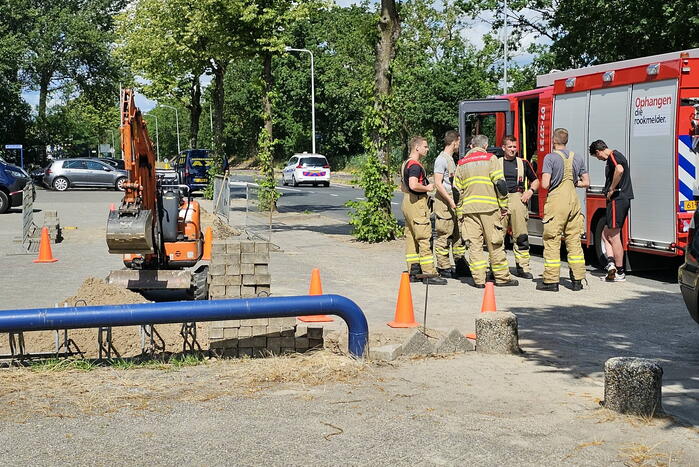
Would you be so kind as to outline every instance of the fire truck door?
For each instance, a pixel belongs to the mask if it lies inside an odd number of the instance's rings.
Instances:
[[[505,125],[504,132],[499,129],[495,134],[501,133],[502,135],[513,134],[514,128],[514,120],[513,113],[510,109],[510,102],[506,99],[483,99],[477,100],[462,101],[459,105],[459,132],[462,137],[459,150],[459,155],[463,156],[467,150],[465,146],[467,139],[475,135],[478,125],[475,125],[479,117],[499,114],[504,116]],[[491,135],[487,135],[491,138],[490,145],[495,146],[499,144]],[[478,130],[483,132],[482,127]]]
[[[582,155],[585,160],[587,160],[588,146],[587,147],[588,122],[589,100],[589,91],[559,95],[555,96],[553,115],[553,128],[564,128],[568,130],[569,134],[569,138],[567,148],[577,154]],[[586,214],[586,190],[578,187],[577,192],[581,202],[582,212]]]

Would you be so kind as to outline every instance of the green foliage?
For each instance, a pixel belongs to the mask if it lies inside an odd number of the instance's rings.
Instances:
[[[358,201],[350,201],[345,204],[351,208],[350,215],[350,224],[354,227],[353,234],[358,240],[373,243],[391,240],[397,238],[401,232],[400,227],[391,212],[390,207],[395,187],[392,183],[386,181],[389,171],[388,167],[379,161],[376,152],[372,151],[368,155],[365,163],[361,171],[359,184],[364,190],[366,200]]]
[[[38,372],[50,372],[76,370],[83,371],[91,371],[97,368],[98,366],[96,362],[92,360],[83,359],[51,358],[53,359],[41,360],[30,363],[30,370]]]

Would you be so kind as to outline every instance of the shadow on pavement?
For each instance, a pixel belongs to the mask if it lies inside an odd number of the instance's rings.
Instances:
[[[699,424],[699,327],[691,320],[679,293],[659,292],[640,292],[636,298],[613,302],[606,306],[590,306],[574,301],[586,299],[584,293],[572,298],[571,304],[567,306],[551,306],[538,304],[527,307],[514,307],[509,310],[517,315],[521,338],[524,342],[525,358],[548,368],[543,371],[567,372],[576,378],[602,374],[605,361],[611,357],[628,356],[657,359],[664,369],[663,388],[674,387],[664,391],[663,403],[668,414],[679,416],[695,425]],[[562,289],[560,293],[570,293]]]

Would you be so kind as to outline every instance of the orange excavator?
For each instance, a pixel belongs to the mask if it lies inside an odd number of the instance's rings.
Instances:
[[[208,295],[207,279],[209,266],[203,264],[193,271],[189,269],[197,265],[203,255],[203,237],[201,228],[199,203],[193,199],[186,185],[170,184],[156,174],[156,158],[152,142],[149,137],[146,124],[140,111],[135,105],[133,90],[125,89],[120,93],[121,124],[120,128],[122,153],[129,180],[124,183],[124,195],[121,203],[117,209],[110,211],[107,224],[106,237],[109,253],[123,255],[125,269],[111,272],[107,279],[108,283],[136,290],[173,289],[186,289],[190,297],[195,300],[206,299]]]

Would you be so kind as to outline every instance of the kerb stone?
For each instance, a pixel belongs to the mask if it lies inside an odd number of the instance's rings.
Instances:
[[[416,329],[406,340],[402,345],[402,355],[428,355],[433,354],[435,349],[434,345],[425,334],[417,330]]]
[[[663,372],[662,368],[657,362],[648,359],[628,357],[615,357],[607,360],[604,368],[605,378],[603,406],[616,412],[641,416],[652,416],[663,414],[662,403],[662,378]]]
[[[473,344],[467,339],[464,336],[458,329],[451,329],[448,334],[438,341],[435,347],[435,353],[439,354],[456,353],[465,352],[474,350]]]
[[[402,353],[402,344],[391,344],[389,345],[385,345],[383,346],[370,348],[369,353],[369,358],[373,360],[384,361],[392,361],[399,357]]]
[[[520,354],[521,350],[518,343],[518,329],[517,318],[513,313],[507,312],[489,312],[480,314],[475,323],[477,339],[476,342],[476,351],[481,353],[500,354]]]

